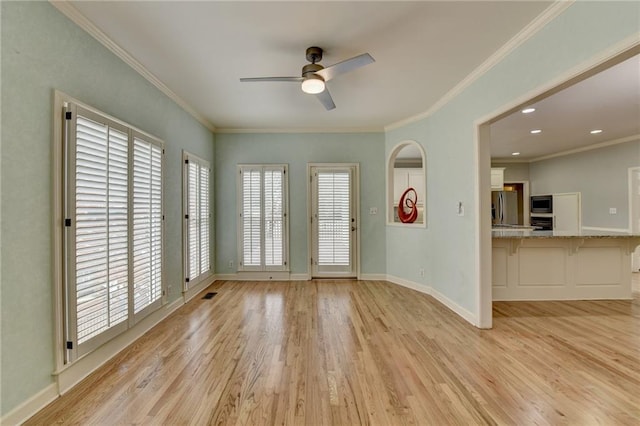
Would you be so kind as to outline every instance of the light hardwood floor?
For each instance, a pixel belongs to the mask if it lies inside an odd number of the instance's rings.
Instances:
[[[636,292],[634,301],[547,302],[499,302],[494,304],[494,330],[477,330],[430,297],[402,287],[379,281],[323,281],[303,282],[216,282],[207,290],[219,292],[212,300],[194,299],[85,380],[29,420],[27,424],[197,424],[382,425],[509,424],[640,425],[640,298]]]

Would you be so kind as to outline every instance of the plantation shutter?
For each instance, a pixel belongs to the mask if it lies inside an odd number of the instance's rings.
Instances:
[[[329,172],[319,171],[317,177],[318,209],[317,213],[318,227],[318,265],[327,265],[346,266],[350,265],[350,235],[351,223],[350,200],[350,172]]]
[[[240,270],[287,270],[287,242],[286,206],[287,192],[286,166],[280,165],[239,166],[240,172],[239,188],[240,212],[239,238],[240,244]]]
[[[284,266],[283,249],[283,224],[284,220],[283,199],[283,171],[280,169],[264,171],[264,221],[263,225],[265,256],[265,266]]]
[[[194,280],[200,274],[199,261],[200,256],[199,252],[200,248],[200,231],[198,226],[199,212],[200,213],[198,192],[200,176],[198,172],[199,165],[192,161],[187,164],[188,174],[188,217],[187,221],[188,227],[189,273],[189,280]]]
[[[80,110],[76,120],[75,145],[75,201],[75,296],[77,341],[80,345],[126,320],[128,307],[128,229],[127,225],[128,203],[128,142],[126,133],[110,127],[109,123],[102,120],[87,111]]]
[[[64,109],[65,183],[62,189],[64,197],[64,261],[65,325],[64,332],[65,362],[71,362],[88,353],[134,325],[135,321],[161,305],[163,292],[162,263],[163,210],[162,205],[162,142],[137,132],[126,124],[99,112],[72,102],[65,102]]]
[[[249,267],[260,267],[262,254],[261,249],[261,227],[262,217],[261,188],[262,174],[260,169],[250,169],[246,168],[241,171],[242,181],[242,211],[241,215],[242,227],[242,254],[241,265],[245,270]]]
[[[159,304],[162,294],[162,148],[153,143],[135,135],[133,139],[133,270],[134,312],[137,314],[147,307]]]
[[[200,257],[199,255],[200,275],[210,270],[210,242],[209,235],[210,219],[209,196],[210,191],[209,184],[210,175],[209,167],[206,167],[200,164],[200,177],[199,181],[200,185],[199,193],[200,209],[199,213],[200,227]]]
[[[186,252],[185,259],[186,263],[185,268],[187,275],[188,283],[186,289],[211,269],[210,260],[210,243],[209,234],[210,219],[209,196],[210,189],[209,184],[210,172],[209,163],[185,152],[185,175],[186,180],[185,193],[185,209],[186,213],[185,220],[186,224],[185,229],[186,238],[185,242]]]

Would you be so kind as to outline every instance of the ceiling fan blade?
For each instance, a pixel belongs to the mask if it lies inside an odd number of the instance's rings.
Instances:
[[[240,78],[241,83],[242,82],[263,82],[267,81],[284,82],[302,82],[304,79],[301,77],[260,77],[258,78]]]
[[[316,94],[317,99],[322,103],[326,110],[331,110],[335,108],[336,107],[330,94],[328,90],[325,86],[325,90],[323,92]]]
[[[365,53],[346,60],[325,68],[314,73],[323,77],[325,81],[328,81],[339,75],[352,71],[358,68],[376,62],[368,53]]]

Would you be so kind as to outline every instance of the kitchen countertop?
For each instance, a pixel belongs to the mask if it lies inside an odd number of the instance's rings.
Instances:
[[[492,228],[492,238],[513,239],[559,238],[630,238],[640,238],[640,234],[634,234],[626,232],[596,231],[597,230],[583,230],[577,233],[573,232],[551,231],[524,229],[500,228]]]

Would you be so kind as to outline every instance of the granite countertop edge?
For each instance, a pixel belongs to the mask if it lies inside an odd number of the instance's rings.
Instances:
[[[492,229],[492,238],[497,239],[549,239],[553,238],[558,239],[569,239],[573,238],[588,239],[625,239],[640,238],[640,234],[636,234],[620,232],[598,231],[583,231],[579,233],[565,233],[553,231],[510,230],[498,229]]]

